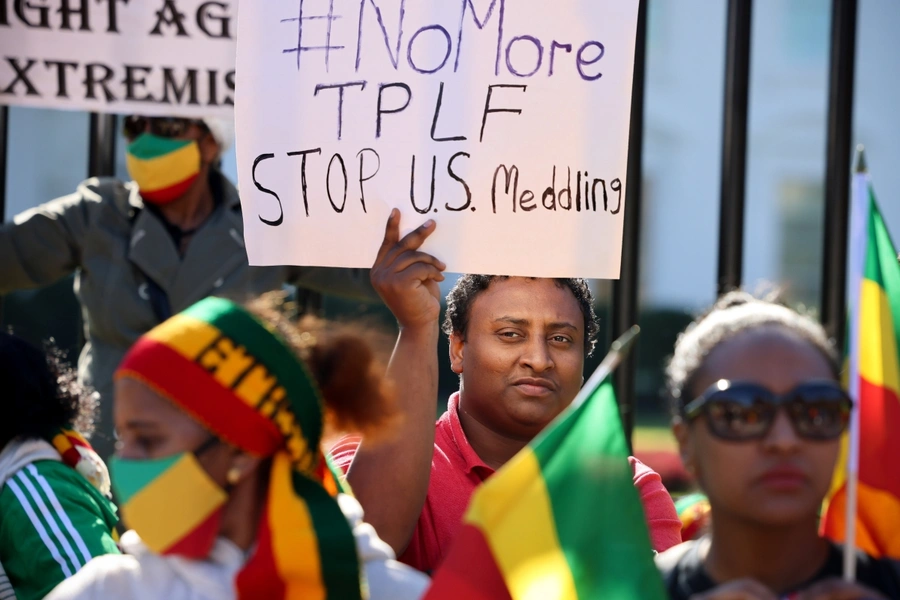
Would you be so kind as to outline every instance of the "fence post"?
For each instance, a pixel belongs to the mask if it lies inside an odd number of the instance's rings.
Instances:
[[[727,18],[727,39],[721,181],[718,274],[717,290],[720,294],[741,286],[742,281],[747,135],[751,40],[752,0],[729,0]]]
[[[8,106],[0,106],[0,224],[4,223],[6,219],[6,195],[8,166],[7,162],[9,110]],[[0,323],[3,323],[3,299],[0,295]]]
[[[90,118],[90,130],[88,172],[88,177],[110,177],[115,175],[116,131],[116,119],[115,115],[91,113]]]
[[[612,313],[611,340],[615,340],[638,321],[638,303],[642,178],[643,133],[644,129],[644,101],[646,56],[647,4],[651,0],[640,0],[636,35],[627,168],[627,183],[623,230],[623,244],[620,279],[613,282],[611,307]],[[614,381],[623,425],[630,449],[634,424],[636,358],[633,350],[614,373]]]
[[[851,176],[852,128],[858,1],[854,0],[832,0],[832,9],[827,147],[826,154],[825,209],[823,240],[823,258],[821,312],[822,322],[828,332],[836,341],[838,348],[843,349],[845,336],[847,248]]]
[[[7,163],[8,151],[8,136],[9,110],[8,106],[0,106],[0,223],[5,222],[7,177],[8,167]]]

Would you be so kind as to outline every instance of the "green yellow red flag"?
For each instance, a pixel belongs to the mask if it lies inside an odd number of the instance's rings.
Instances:
[[[856,404],[855,425],[845,443],[831,492],[827,500],[822,525],[823,534],[838,542],[846,541],[848,526],[853,530],[856,547],[873,556],[887,556],[900,559],[900,476],[895,460],[900,456],[900,362],[897,355],[900,342],[900,263],[866,173],[858,173],[854,182],[854,220],[860,224],[851,232],[850,301],[850,319],[849,387]],[[848,499],[852,513],[855,502],[855,518],[852,524],[848,521]],[[849,482],[856,478],[855,494]],[[858,256],[858,267],[854,269],[854,255]]]
[[[436,574],[426,600],[508,598],[515,600],[662,600],[665,596],[661,578],[654,564],[649,535],[628,459],[628,450],[611,382],[607,379],[598,384],[588,381],[586,399],[578,401],[475,492],[464,520],[464,526],[444,564]]]

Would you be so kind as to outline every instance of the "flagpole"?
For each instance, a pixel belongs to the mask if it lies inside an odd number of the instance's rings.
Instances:
[[[848,391],[854,403],[854,410],[851,410],[848,446],[846,482],[846,497],[845,536],[843,574],[846,581],[856,581],[856,524],[860,434],[860,381],[859,372],[861,311],[860,298],[865,266],[868,236],[869,204],[868,176],[863,146],[857,146],[856,171],[853,179],[851,208],[849,262],[849,283],[850,333]]]
[[[579,406],[596,391],[597,387],[611,374],[628,355],[637,339],[640,332],[640,326],[634,325],[613,342],[608,353],[583,386],[570,405],[568,410],[573,410]]]

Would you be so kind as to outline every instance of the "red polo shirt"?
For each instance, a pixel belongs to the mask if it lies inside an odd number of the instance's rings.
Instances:
[[[460,526],[472,494],[477,486],[495,472],[481,460],[470,445],[463,431],[458,414],[459,393],[454,393],[449,400],[448,409],[437,422],[430,480],[426,499],[412,538],[400,560],[421,571],[431,572],[443,561]],[[659,475],[635,458],[629,457],[634,473],[634,484],[638,489],[647,520],[654,549],[661,552],[681,542],[681,525],[672,500],[662,483]],[[359,437],[346,437],[332,448],[332,456],[336,463],[346,473],[359,444]]]

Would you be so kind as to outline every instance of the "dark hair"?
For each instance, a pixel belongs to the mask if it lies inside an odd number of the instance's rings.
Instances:
[[[73,427],[87,437],[92,433],[97,406],[97,400],[93,394],[78,383],[76,373],[64,360],[64,355],[49,342],[46,346],[46,351],[42,351],[19,337],[0,330],[0,388],[4,399],[0,404],[0,449],[16,438],[41,438],[51,434],[54,429],[64,427]]]
[[[740,290],[724,294],[710,309],[689,325],[676,342],[673,354],[666,368],[667,391],[671,401],[673,411],[678,413],[683,404],[692,399],[684,397],[690,390],[698,373],[710,352],[722,343],[746,331],[765,326],[773,326],[782,328],[806,341],[826,358],[836,379],[840,373],[840,364],[838,354],[822,326],[815,320],[799,313],[774,299],[760,299]]]
[[[442,329],[445,334],[449,336],[454,333],[460,334],[464,340],[467,327],[470,308],[475,298],[496,280],[505,280],[510,277],[504,276],[478,275],[466,274],[459,279],[447,296],[447,310]],[[584,318],[584,326],[585,336],[584,343],[586,356],[591,356],[596,343],[596,336],[599,328],[593,306],[593,295],[585,279],[577,278],[554,278],[556,285],[561,288],[566,288],[570,290],[578,303]]]
[[[334,431],[362,433],[368,439],[374,439],[391,430],[397,417],[394,387],[384,374],[391,341],[390,336],[373,325],[359,322],[335,322],[304,314],[296,323],[289,316],[294,307],[286,301],[283,292],[276,291],[265,294],[247,304],[247,309],[265,324],[271,327],[294,352],[297,358],[305,362],[318,385],[326,409],[325,414],[326,423]]]

